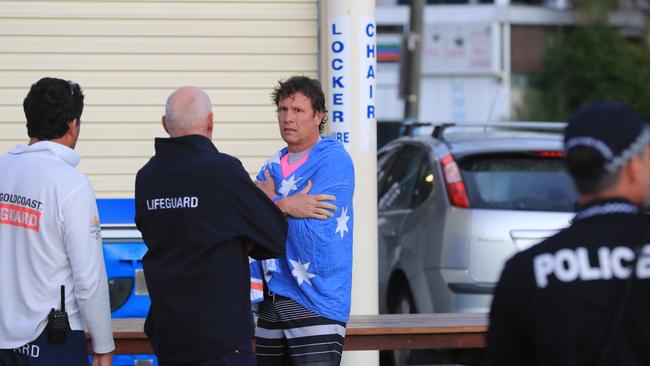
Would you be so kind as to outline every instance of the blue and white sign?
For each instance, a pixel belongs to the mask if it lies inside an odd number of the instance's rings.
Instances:
[[[350,59],[351,35],[350,17],[333,17],[328,28],[329,38],[328,56],[329,63],[328,67],[329,71],[329,96],[328,96],[330,116],[330,131],[332,136],[336,141],[344,143],[346,145],[351,142],[351,124],[352,120],[350,91],[351,85],[351,69],[352,67]]]
[[[358,32],[359,36],[360,53],[359,64],[359,98],[360,114],[359,118],[360,124],[359,134],[360,150],[365,151],[370,150],[371,143],[371,139],[376,141],[375,128],[372,127],[376,122],[376,111],[375,113],[376,100],[375,96],[376,90],[377,49],[376,42],[376,25],[373,17],[359,17],[359,24],[360,28]]]

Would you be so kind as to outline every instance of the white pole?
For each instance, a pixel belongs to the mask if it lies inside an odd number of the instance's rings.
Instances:
[[[502,69],[501,68],[502,81],[501,79],[503,93],[500,97],[501,101],[501,112],[499,116],[499,120],[510,120],[511,116],[512,103],[511,102],[511,27],[510,20],[508,19],[501,23],[501,29],[500,33],[502,37],[501,47]],[[495,3],[497,6],[506,7],[510,7],[510,0],[496,0]]]
[[[512,113],[511,90],[511,24],[508,22],[504,22],[503,25],[503,74],[503,86],[504,94],[502,98],[504,107],[503,108],[504,114],[502,120],[510,120]]]
[[[375,0],[323,0],[320,5],[321,21],[320,37],[321,61],[320,77],[325,90],[329,114],[328,127],[331,135],[343,143],[354,162],[356,184],[354,198],[354,244],[352,298],[352,314],[378,314],[377,224],[376,137],[375,97],[376,91],[376,48]],[[343,365],[378,365],[378,352],[373,351],[344,352]]]

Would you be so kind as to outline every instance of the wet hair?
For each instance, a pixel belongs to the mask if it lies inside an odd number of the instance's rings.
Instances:
[[[327,110],[325,106],[325,96],[319,81],[305,76],[294,76],[284,81],[279,81],[278,85],[274,90],[272,94],[272,99],[276,106],[278,106],[280,100],[289,97],[295,93],[299,92],[311,100],[312,109],[314,110],[314,115],[319,112],[323,112],[323,117],[319,125],[319,131],[323,134],[325,125],[327,121]]]
[[[609,172],[605,167],[605,161],[602,155],[597,151],[588,147],[579,146],[571,149],[566,155],[565,159],[566,165],[571,176],[579,193],[584,194],[592,194],[614,186],[617,182],[619,178],[621,169],[620,168],[614,172]]]
[[[56,78],[45,77],[33,84],[23,102],[23,107],[27,122],[27,130],[29,138],[35,138],[41,140],[49,140],[59,138],[65,135],[68,131],[70,127],[70,122],[76,119],[80,122],[80,118],[83,110],[84,102],[84,96],[80,87],[77,83]]]

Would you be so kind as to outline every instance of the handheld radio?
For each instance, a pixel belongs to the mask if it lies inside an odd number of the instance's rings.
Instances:
[[[69,329],[69,323],[68,316],[65,310],[65,286],[61,284],[61,307],[59,311],[52,308],[48,316],[47,332],[48,334],[48,342],[52,344],[61,344],[65,342]]]

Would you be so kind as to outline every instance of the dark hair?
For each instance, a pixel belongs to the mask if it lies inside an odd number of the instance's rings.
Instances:
[[[572,177],[577,189],[580,194],[590,194],[598,192],[611,187],[615,185],[620,175],[620,169],[613,173],[608,172],[605,167],[605,161],[602,155],[590,147],[582,146],[577,146],[570,149],[565,158],[566,164],[569,172]]]
[[[80,87],[77,83],[55,78],[46,77],[41,79],[32,85],[28,93],[23,102],[23,107],[27,122],[27,131],[29,137],[41,140],[46,140],[55,139],[61,137],[67,133],[70,127],[70,122],[76,119],[80,122],[80,118],[83,110],[84,102],[84,96]]]
[[[314,110],[314,113],[321,112],[325,113],[319,125],[319,130],[322,134],[327,120],[327,110],[325,106],[325,97],[320,83],[317,79],[312,79],[306,76],[294,76],[284,81],[279,81],[278,86],[273,91],[272,98],[276,106],[278,106],[280,100],[289,97],[295,93],[299,92],[311,100],[312,109]]]

